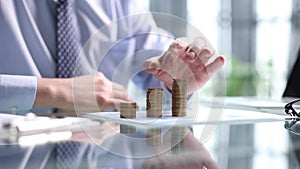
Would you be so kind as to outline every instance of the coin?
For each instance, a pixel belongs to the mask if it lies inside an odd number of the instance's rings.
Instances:
[[[187,80],[183,79],[175,79],[173,80],[172,89],[172,116],[186,116],[187,112],[186,113],[187,103]]]
[[[147,111],[147,113],[146,117],[151,117],[158,118],[162,117],[162,113],[161,112],[159,113],[155,112],[157,111],[151,112],[153,111]]]
[[[186,131],[184,127],[174,127],[170,130],[172,131],[171,136],[171,140],[172,150],[171,148],[172,153],[177,154],[179,154],[184,153],[185,149],[185,143],[184,138],[185,140]]]
[[[137,107],[135,102],[122,102],[120,105],[120,118],[136,118],[136,109]]]
[[[148,129],[146,132],[146,141],[147,145],[152,146],[157,146],[161,144],[161,129],[159,128],[156,128],[152,129]]]
[[[125,134],[131,134],[136,133],[136,128],[131,126],[125,125],[120,124],[120,133]]]

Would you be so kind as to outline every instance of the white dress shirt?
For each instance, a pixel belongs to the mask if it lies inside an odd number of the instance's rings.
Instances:
[[[124,73],[122,70],[128,71],[129,76],[136,75],[134,81],[136,85],[142,88],[153,87],[161,84],[157,80],[147,73],[142,71],[142,66],[145,59],[158,55],[165,51],[172,40],[171,36],[162,36],[155,24],[150,13],[115,22],[118,19],[129,15],[140,14],[147,12],[143,6],[139,6],[139,0],[76,0],[73,6],[79,28],[82,46],[86,47],[86,59],[84,63],[88,71],[83,74],[92,73],[98,70],[104,73],[106,77],[114,81],[114,76]],[[56,74],[56,24],[55,19],[56,17],[55,0],[0,0],[0,112],[14,112],[18,114],[32,110],[37,88],[37,78],[41,77],[54,78]],[[112,46],[112,49],[104,55],[101,49],[105,46]],[[121,66],[123,69],[118,70]]]

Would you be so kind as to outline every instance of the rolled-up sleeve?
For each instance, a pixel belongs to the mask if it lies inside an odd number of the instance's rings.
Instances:
[[[6,75],[0,75],[0,111],[3,112],[16,112],[14,113],[28,111],[33,108],[32,107],[34,103],[36,93],[37,85],[37,78],[33,76],[26,76]]]

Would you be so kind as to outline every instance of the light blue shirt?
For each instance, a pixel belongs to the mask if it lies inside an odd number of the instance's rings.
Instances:
[[[119,78],[114,78],[126,73],[128,77],[136,75],[133,81],[138,86],[144,89],[148,87],[163,86],[160,82],[147,73],[142,70],[142,66],[145,59],[159,55],[166,50],[173,38],[166,34],[157,34],[160,30],[155,24],[151,14],[141,15],[120,21],[114,22],[120,18],[131,15],[146,13],[147,11],[144,7],[139,5],[139,0],[128,0],[124,1],[114,0],[76,0],[73,7],[79,28],[82,46],[86,47],[86,60],[83,61],[87,70],[82,74],[91,73],[97,70],[103,72],[105,76],[113,81],[122,83]],[[41,77],[54,78],[56,73],[56,54],[55,9],[55,0],[0,0],[0,112],[27,112],[31,110],[35,99],[37,84],[37,78]],[[101,49],[105,46],[112,46],[111,50],[102,57]],[[92,37],[92,44],[86,45],[90,42]],[[130,83],[125,82],[125,86]],[[123,72],[124,69],[129,72]]]

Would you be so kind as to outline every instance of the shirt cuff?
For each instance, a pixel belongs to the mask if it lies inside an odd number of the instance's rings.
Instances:
[[[6,75],[0,75],[0,111],[3,112],[9,112],[15,114],[19,114],[19,112],[27,112],[31,110],[34,103],[36,93],[37,85],[37,78],[33,76],[28,76]]]

